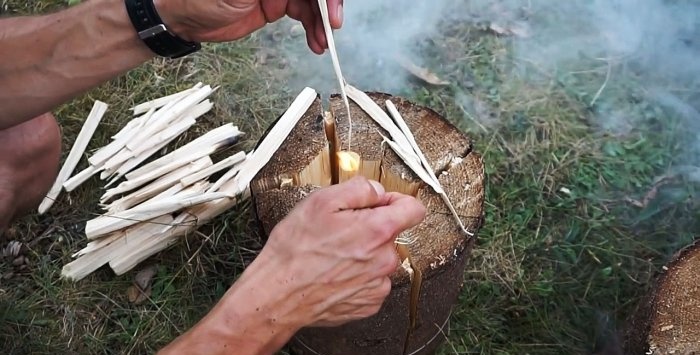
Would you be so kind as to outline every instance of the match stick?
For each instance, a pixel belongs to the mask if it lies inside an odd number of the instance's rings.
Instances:
[[[245,160],[246,156],[245,152],[241,151],[213,165],[197,171],[193,174],[186,176],[180,180],[180,183],[186,186],[192,185],[196,182],[207,178],[213,174],[227,168],[229,168]]]
[[[70,176],[73,172],[93,135],[108,107],[106,103],[100,101],[96,101],[89,115],[80,131],[70,152],[64,164],[59,172],[54,184],[40,205],[38,210],[39,214],[45,213],[53,204],[60,193],[64,183]]]
[[[316,91],[307,87],[301,92],[282,116],[255,150],[251,153],[251,157],[242,164],[241,170],[234,179],[237,183],[236,191],[231,193],[236,195],[241,193],[247,189],[254,176],[264,167],[286,138],[317,97]]]

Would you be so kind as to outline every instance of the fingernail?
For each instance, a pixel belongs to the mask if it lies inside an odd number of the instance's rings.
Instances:
[[[371,184],[378,196],[381,196],[385,194],[385,190],[383,186],[378,182],[373,180],[369,180],[370,185]]]
[[[339,26],[342,26],[343,20],[343,5],[342,3],[338,5],[337,12],[337,17],[339,21]]]

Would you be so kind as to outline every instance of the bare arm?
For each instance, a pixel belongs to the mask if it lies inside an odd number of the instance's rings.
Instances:
[[[132,69],[155,55],[138,38],[127,14],[124,0],[90,0],[83,4],[51,15],[0,19],[0,130],[19,124],[52,109],[89,89]],[[313,52],[320,53],[327,47],[316,0],[154,0],[157,10],[167,26],[178,35],[188,40],[218,42],[239,39],[285,15],[301,21],[307,32],[307,41]],[[331,11],[331,21],[337,29],[341,24],[340,0],[329,0],[329,7],[337,10]]]
[[[45,16],[11,18],[0,20],[0,46],[2,53],[0,60],[0,130],[13,126],[48,111],[81,93],[139,65],[153,56],[152,52],[139,40],[126,12],[123,0],[93,0],[70,9]]]

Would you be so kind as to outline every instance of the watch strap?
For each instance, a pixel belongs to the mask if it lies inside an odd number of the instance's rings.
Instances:
[[[170,58],[178,58],[195,52],[202,48],[200,43],[187,41],[169,32],[159,15],[152,0],[125,0],[126,9],[132,23],[137,32],[140,39],[155,53],[160,56]]]

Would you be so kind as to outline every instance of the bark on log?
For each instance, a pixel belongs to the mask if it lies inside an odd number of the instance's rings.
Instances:
[[[697,276],[700,272],[700,241],[692,245],[676,254],[670,263],[664,268],[664,272],[658,277],[649,295],[641,301],[627,328],[625,339],[625,354],[675,354],[679,355],[700,354],[700,289]]]
[[[463,283],[463,273],[474,239],[464,235],[440,196],[418,178],[389,147],[382,144],[382,135],[389,135],[357,105],[350,102],[353,128],[352,150],[361,156],[360,174],[378,180],[390,191],[398,191],[416,196],[427,206],[428,213],[424,222],[400,236],[401,240],[413,240],[411,244],[403,246],[410,254],[411,267],[414,275],[421,275],[420,284],[412,286],[408,271],[399,265],[392,278],[392,292],[377,315],[336,328],[306,328],[300,331],[291,342],[292,350],[298,355],[373,354],[382,355],[431,354],[442,342],[446,325]],[[332,164],[335,154],[333,147],[344,150],[348,148],[348,125],[347,112],[341,96],[331,96],[330,110],[335,122],[336,132],[327,132],[320,101],[315,102],[272,158],[251,183],[251,194],[258,219],[265,235],[269,235],[274,226],[286,216],[296,204],[314,191],[337,180],[336,164]],[[483,165],[480,156],[472,150],[471,140],[434,111],[386,94],[372,92],[371,96],[383,109],[388,98],[396,105],[469,231],[476,233],[483,222],[484,180]]]

